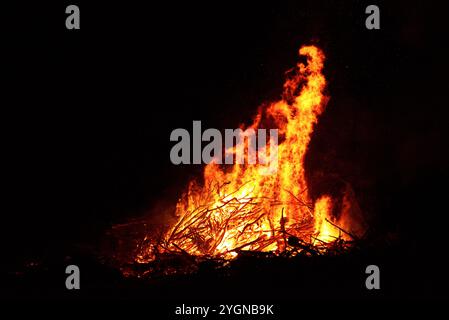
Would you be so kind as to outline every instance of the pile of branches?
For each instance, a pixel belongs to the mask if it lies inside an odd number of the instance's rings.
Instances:
[[[252,193],[238,198],[231,195],[221,195],[220,186],[209,187],[210,192],[202,193],[195,193],[201,195],[201,199],[194,199],[197,204],[194,210],[185,213],[171,229],[167,229],[145,236],[144,240],[137,245],[137,257],[136,262],[144,267],[148,273],[155,272],[171,273],[195,271],[200,263],[206,261],[215,261],[218,266],[223,266],[228,261],[243,254],[267,251],[267,255],[274,255],[282,257],[290,257],[298,255],[311,255],[338,254],[349,249],[357,238],[329,221],[326,221],[340,230],[340,236],[330,242],[323,242],[314,235],[314,222],[312,212],[312,206],[301,199],[292,195],[292,201],[287,203],[272,199],[248,196]],[[287,205],[307,214],[303,214],[304,218],[300,222],[293,224],[288,224],[284,214],[284,209]],[[271,214],[274,210],[281,210],[281,220],[275,224]],[[354,241],[343,240],[342,234],[349,235]],[[220,201],[213,197],[213,192],[221,196]],[[231,246],[223,246],[230,238],[232,242]],[[269,225],[269,229],[261,227]]]

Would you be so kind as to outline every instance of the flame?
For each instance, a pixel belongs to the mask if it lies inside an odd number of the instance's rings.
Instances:
[[[332,215],[333,199],[327,195],[322,196],[314,202],[309,193],[309,188],[305,177],[304,160],[315,125],[325,109],[328,99],[324,94],[326,80],[322,72],[325,58],[323,52],[315,46],[304,46],[299,49],[299,54],[306,57],[308,63],[298,63],[296,67],[288,72],[288,78],[284,84],[282,99],[260,109],[253,122],[247,129],[255,129],[265,127],[278,128],[280,141],[277,154],[258,155],[266,159],[271,165],[254,164],[236,164],[229,168],[212,163],[205,166],[203,183],[192,181],[189,185],[186,193],[179,199],[176,209],[178,220],[165,234],[160,242],[159,252],[185,252],[192,255],[218,256],[231,259],[237,255],[240,250],[245,250],[281,252],[287,248],[287,237],[296,237],[306,244],[328,243],[347,237],[336,225],[346,217],[343,212],[337,220]],[[231,150],[226,150],[227,153],[234,153],[240,148],[245,148],[245,141]],[[272,164],[277,161],[278,171],[272,170]],[[266,147],[271,146],[273,141],[269,140]]]

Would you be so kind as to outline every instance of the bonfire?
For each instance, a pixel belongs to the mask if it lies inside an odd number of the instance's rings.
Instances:
[[[221,165],[213,162],[205,166],[201,181],[191,181],[176,205],[176,221],[164,230],[146,234],[144,240],[139,242],[135,259],[136,263],[150,263],[171,255],[180,255],[229,261],[246,252],[258,252],[288,256],[303,254],[312,255],[344,250],[363,234],[363,229],[353,216],[357,205],[350,187],[343,193],[338,206],[333,206],[336,201],[331,195],[323,194],[316,199],[312,199],[304,168],[305,158],[314,129],[329,100],[325,94],[326,80],[323,71],[325,56],[317,46],[302,46],[298,54],[306,59],[287,72],[281,99],[259,108],[251,125],[241,128],[246,129],[276,128],[280,135],[276,154],[266,152],[270,165],[259,164],[247,164]],[[228,154],[236,152],[238,148],[247,148],[244,138],[242,144],[224,151]],[[272,170],[273,159],[276,163],[276,170]],[[267,149],[273,141],[268,140]]]

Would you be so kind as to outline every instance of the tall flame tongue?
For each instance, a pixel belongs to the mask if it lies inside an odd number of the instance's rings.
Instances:
[[[327,100],[323,93],[326,83],[322,70],[325,56],[322,51],[314,46],[304,46],[298,52],[307,58],[307,64],[300,63],[292,70],[284,85],[283,98],[258,112],[253,123],[249,128],[257,129],[265,125],[278,128],[280,139],[278,150],[278,170],[274,172],[269,166],[260,164],[252,165],[242,165],[236,164],[226,170],[214,163],[206,165],[204,172],[204,181],[201,185],[193,180],[190,184],[188,190],[178,202],[176,212],[179,218],[177,222],[165,235],[160,243],[159,252],[186,252],[193,255],[205,255],[232,258],[241,250],[282,252],[287,248],[288,238],[292,237],[307,245],[331,242],[338,238],[347,237],[335,226],[339,222],[331,217],[332,200],[330,196],[324,196],[313,202],[310,197],[304,169],[304,160],[314,127],[320,114],[324,111]],[[235,148],[245,147],[243,143]],[[275,155],[270,153],[271,161]]]

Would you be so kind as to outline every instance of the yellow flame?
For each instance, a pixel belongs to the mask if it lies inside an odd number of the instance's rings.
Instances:
[[[326,80],[322,72],[325,57],[322,51],[315,46],[304,46],[298,52],[307,58],[307,64],[300,63],[292,70],[284,85],[283,98],[260,110],[250,128],[257,129],[264,123],[279,129],[280,141],[278,148],[278,170],[272,174],[267,174],[267,165],[242,165],[236,164],[227,169],[213,163],[205,166],[203,183],[191,182],[186,193],[178,202],[176,212],[179,220],[164,237],[167,250],[182,250],[194,255],[220,255],[230,259],[236,256],[235,250],[251,250],[268,251],[283,250],[285,243],[279,235],[287,229],[289,234],[311,243],[316,239],[323,242],[333,242],[340,234],[339,230],[325,220],[331,220],[332,200],[329,196],[323,196],[313,204],[305,177],[304,160],[314,127],[328,100],[323,92],[326,85]]]

